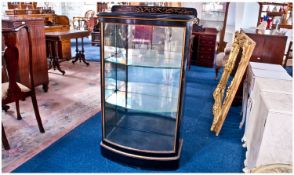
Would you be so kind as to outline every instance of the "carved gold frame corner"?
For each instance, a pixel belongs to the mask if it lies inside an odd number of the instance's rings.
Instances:
[[[231,52],[230,53],[229,58],[225,66],[220,80],[213,94],[215,102],[213,106],[213,116],[214,114],[213,122],[211,127],[211,131],[215,132],[217,137],[221,129],[225,120],[232,103],[242,79],[243,75],[244,75],[249,62],[250,58],[255,47],[256,43],[243,32],[236,32]],[[225,94],[225,90],[227,86],[228,80],[232,71],[234,68],[235,62],[241,48],[242,48],[242,56],[240,61],[236,72]]]

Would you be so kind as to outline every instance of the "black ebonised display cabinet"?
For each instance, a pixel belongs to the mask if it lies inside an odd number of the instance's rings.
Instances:
[[[183,141],[180,135],[180,131],[181,119],[183,115],[183,109],[185,82],[185,75],[189,54],[189,47],[191,35],[192,24],[195,17],[196,10],[188,8],[165,8],[166,12],[174,11],[174,14],[164,14],[156,12],[157,7],[138,7],[137,13],[118,11],[110,13],[99,13],[99,20],[101,23],[101,80],[102,132],[101,152],[105,157],[131,165],[155,169],[174,169],[178,168]],[[179,15],[176,9],[181,10],[187,14]],[[153,8],[152,14],[149,12]]]

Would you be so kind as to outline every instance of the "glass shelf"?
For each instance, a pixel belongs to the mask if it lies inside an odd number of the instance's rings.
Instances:
[[[105,65],[105,76],[106,84],[112,82],[108,82],[106,81],[110,78],[120,81],[139,82],[147,83],[160,84],[164,84],[170,86],[170,85],[174,86],[178,86],[179,82],[178,81],[180,78],[181,73],[180,69],[161,68],[139,67],[127,66],[114,63],[108,63],[106,64]]]
[[[117,91],[118,92],[116,92],[112,90],[105,90],[105,95],[109,98],[106,98],[106,103],[107,103],[111,104],[113,108],[118,107],[124,108],[125,109],[129,109],[139,113],[141,112],[152,113],[167,116],[165,117],[176,118],[177,106],[178,101],[176,99],[168,97],[161,97],[144,94],[140,94],[128,92],[129,93]],[[127,97],[127,101],[126,103],[126,99]]]
[[[127,93],[126,90],[125,82],[121,81],[117,81],[118,87],[119,87],[116,91],[116,83],[114,79],[110,78],[106,80],[106,84],[105,95],[105,101],[110,104],[116,106],[141,112],[166,113],[167,113],[173,117],[177,111],[178,96],[177,95],[178,91],[178,87],[170,85],[135,82],[129,82],[127,85]]]
[[[134,82],[128,82],[127,85],[127,91],[131,93],[139,93],[147,95],[158,96],[170,97],[177,98],[178,88],[177,86],[170,84],[156,84],[152,83]],[[114,80],[116,79],[110,78],[105,78],[105,89],[108,90],[114,90],[124,92],[126,91],[126,85],[124,81]]]
[[[113,55],[108,54],[108,57],[105,57],[105,61],[120,64],[131,66],[152,67],[169,68],[176,69],[180,69],[181,67],[182,53],[168,51],[164,51],[163,54],[156,50],[154,50],[148,49],[150,50],[142,49],[128,49],[128,63],[126,63],[126,50],[122,49],[118,49],[116,54],[111,54]],[[105,46],[105,52],[110,53],[115,53],[115,47]]]
[[[116,81],[115,79],[111,78],[105,78],[105,89],[109,90],[122,89],[125,87],[125,82],[123,81],[118,80]]]

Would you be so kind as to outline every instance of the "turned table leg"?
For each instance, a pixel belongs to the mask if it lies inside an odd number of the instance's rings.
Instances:
[[[84,52],[84,46],[83,37],[81,38],[82,46],[82,50],[80,56],[82,57],[80,59],[88,66],[90,65],[88,64],[90,63],[86,62]]]
[[[62,54],[62,52],[59,45],[60,44],[62,43],[58,41],[52,41],[52,46],[53,62],[53,67],[55,71],[56,69],[57,68],[64,76],[65,72],[66,71],[64,71],[60,68],[59,59],[59,54]]]
[[[88,67],[89,65],[88,61],[87,63],[86,61],[84,53],[84,45],[83,36],[81,39],[81,48],[82,46],[81,52],[78,48],[78,38],[76,38],[76,53],[75,57],[72,58],[75,59],[71,62],[74,64],[75,62],[79,60],[80,62],[83,61]]]
[[[47,54],[46,52],[47,55],[47,59],[49,59],[49,63],[48,70],[52,68],[53,66],[53,58],[52,54],[51,41],[48,41],[47,39],[46,44]]]
[[[75,49],[76,53],[75,57],[72,58],[75,59],[71,62],[74,64],[77,60],[78,62],[78,60],[80,56],[78,46],[78,38],[74,38],[76,39],[75,46],[76,44],[76,51]]]

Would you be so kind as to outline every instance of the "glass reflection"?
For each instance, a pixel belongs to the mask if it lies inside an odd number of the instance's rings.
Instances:
[[[176,118],[178,110],[179,87],[180,83],[180,71],[182,66],[184,39],[184,28],[176,27],[149,26],[137,25],[106,24],[104,38],[104,56],[105,104],[105,136],[108,140],[121,145],[141,150],[158,151],[173,151],[176,126]]]

